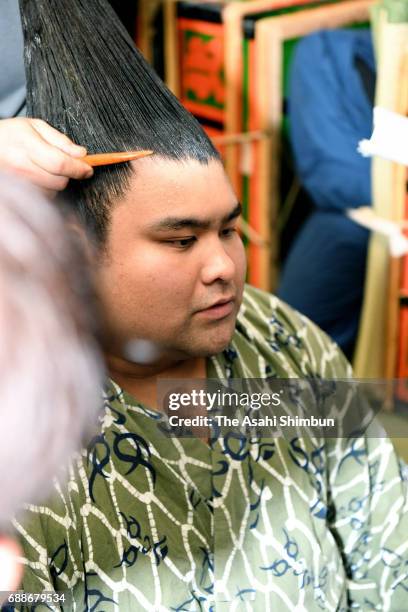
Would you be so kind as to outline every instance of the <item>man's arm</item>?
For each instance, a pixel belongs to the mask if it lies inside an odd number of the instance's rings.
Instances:
[[[328,499],[328,523],[341,552],[348,581],[349,609],[402,611],[407,609],[408,595],[408,493],[407,470],[398,458],[391,442],[375,419],[357,438],[326,439]],[[311,322],[308,327],[308,337],[315,340],[312,360],[317,364],[317,374],[323,378],[349,379],[354,387],[351,367],[341,350]],[[357,410],[363,417],[368,412],[364,407],[364,394],[356,395],[356,400],[350,404],[350,410]],[[353,423],[359,424],[358,420],[352,419]]]
[[[402,611],[408,608],[408,470],[398,458],[392,444],[379,424],[375,421],[356,438],[339,437],[326,439],[326,478],[327,486],[328,526],[334,536],[342,556],[348,583],[349,609],[354,609]],[[302,340],[306,355],[303,361],[302,375],[316,377],[320,379],[341,379],[339,398],[349,379],[350,389],[358,386],[359,382],[353,380],[352,368],[336,344],[314,324],[279,301],[275,313],[278,318],[286,321],[287,329]],[[363,417],[368,413],[363,404],[365,395],[357,393],[349,408]],[[358,417],[350,419],[352,424],[357,425],[361,422]]]
[[[80,575],[82,568],[80,561],[82,557],[80,549],[81,544],[80,527],[78,523],[80,520],[75,511],[76,506],[68,498],[68,493],[61,490],[60,486],[56,485],[52,495],[45,505],[28,505],[21,519],[13,521],[18,536],[24,559],[24,569],[21,589],[29,593],[40,593],[44,591],[65,591],[72,585],[74,574]]]
[[[47,545],[45,534],[40,515],[31,515],[30,511],[30,519],[28,523],[23,525],[15,521],[15,525],[20,536],[20,542],[23,546],[24,561],[23,562],[23,578],[21,588],[28,593],[40,593],[43,591],[54,591],[54,586],[49,569]]]
[[[408,594],[408,483],[404,477],[402,464],[398,460],[391,442],[386,438],[371,438],[368,430],[364,436],[350,440],[340,439],[331,441],[328,455],[329,475],[329,523],[342,554],[349,585],[350,607],[359,605],[364,609],[374,609],[374,603],[381,602],[381,610],[402,610],[407,608]]]
[[[348,582],[349,609],[402,611],[407,609],[408,595],[408,492],[407,469],[398,458],[391,442],[376,419],[359,437],[326,439],[328,500],[328,525],[334,536],[342,556]],[[336,378],[353,381],[351,366],[340,350],[327,335],[320,331],[313,323],[309,322],[307,335],[309,339],[310,363],[315,363],[318,376],[322,378]],[[363,416],[368,412],[362,404],[364,397],[361,393],[350,406],[350,410],[356,410]],[[360,422],[352,419],[353,424]]]

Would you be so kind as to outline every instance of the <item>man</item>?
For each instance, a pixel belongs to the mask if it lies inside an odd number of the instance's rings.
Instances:
[[[95,427],[96,410],[100,403],[97,387],[102,375],[94,332],[96,327],[84,261],[78,243],[70,237],[63,219],[37,191],[11,177],[2,173],[0,179],[0,358],[1,384],[0,423],[2,435],[0,447],[0,592],[18,588],[22,575],[22,565],[17,558],[22,554],[10,532],[11,519],[25,502],[37,502],[49,492],[52,476],[63,476],[63,467]]]
[[[358,331],[364,290],[369,232],[352,221],[344,212],[348,209],[371,204],[371,164],[357,153],[356,144],[363,134],[369,134],[372,126],[376,68],[370,30],[341,30],[324,30],[307,36],[298,44],[291,64],[289,98],[291,147],[294,153],[297,176],[313,201],[313,209],[295,239],[282,268],[277,294],[283,300],[306,315],[335,340],[347,357],[352,358]]]
[[[28,523],[18,525],[26,558],[24,590],[37,592],[43,589],[71,592],[76,609],[133,610],[325,609],[347,610],[349,606],[388,609],[402,608],[406,592],[407,506],[405,486],[390,442],[362,435],[352,439],[248,437],[235,432],[207,440],[165,436],[160,428],[162,417],[156,397],[159,379],[351,378],[351,369],[335,344],[307,320],[274,297],[244,285],[245,261],[237,226],[240,209],[217,154],[197,123],[165,88],[137,52],[103,0],[21,1],[26,51],[29,115],[43,118],[78,142],[78,134],[90,152],[125,148],[152,149],[156,154],[128,165],[99,170],[89,181],[70,184],[68,191],[78,219],[96,250],[94,262],[98,288],[110,341],[105,353],[111,378],[106,390],[106,410],[100,432],[72,470],[68,486],[45,506],[28,508]]]

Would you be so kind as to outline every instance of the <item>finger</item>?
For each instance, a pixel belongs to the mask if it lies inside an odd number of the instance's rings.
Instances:
[[[69,155],[80,158],[85,156],[87,152],[85,147],[76,144],[66,135],[54,128],[44,121],[39,119],[33,119],[31,122],[32,127],[36,130],[45,141]]]
[[[24,166],[19,167],[14,167],[13,170],[16,174],[22,176],[39,187],[49,192],[54,193],[65,189],[69,181],[68,177],[54,175],[44,170],[29,160],[28,159]]]
[[[93,170],[89,165],[82,161],[74,158],[58,149],[50,145],[38,137],[32,144],[29,154],[29,160],[43,170],[53,175],[66,177],[76,179],[81,179],[88,178],[93,175]]]

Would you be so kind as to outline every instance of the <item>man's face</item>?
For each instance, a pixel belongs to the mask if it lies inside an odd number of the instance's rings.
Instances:
[[[109,328],[124,348],[130,341],[142,339],[153,342],[160,350],[175,352],[183,357],[206,356],[218,353],[227,346],[233,335],[237,313],[241,304],[245,273],[245,256],[242,242],[237,232],[237,224],[240,208],[221,164],[214,160],[205,166],[195,161],[183,162],[165,161],[151,157],[134,163],[134,172],[127,195],[113,207],[106,245],[106,253],[99,267],[98,277],[102,300]]]

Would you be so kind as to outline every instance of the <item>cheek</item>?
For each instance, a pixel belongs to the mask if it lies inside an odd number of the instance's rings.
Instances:
[[[114,265],[107,271],[105,276],[112,281],[112,292],[121,296],[120,302],[133,302],[134,308],[137,304],[142,306],[144,313],[149,307],[153,308],[158,301],[162,310],[168,310],[178,305],[181,299],[188,299],[193,292],[194,282],[193,274],[174,257],[172,252],[150,248],[145,245],[127,257],[124,264]]]
[[[172,257],[172,253],[165,250],[151,249],[146,249],[142,257],[136,258],[134,262],[129,262],[127,266],[129,273],[129,277],[135,286],[138,286],[140,293],[146,295],[146,291],[150,291],[154,294],[159,294],[164,302],[169,296],[176,297],[178,293],[185,291],[188,286],[187,276],[184,269],[176,259]]]
[[[237,239],[233,246],[232,250],[230,255],[234,262],[236,270],[235,279],[237,286],[243,286],[245,280],[247,264],[246,254],[244,246],[241,238],[237,237]]]

